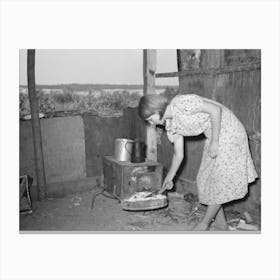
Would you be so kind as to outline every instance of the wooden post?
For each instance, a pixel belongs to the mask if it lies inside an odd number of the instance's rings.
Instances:
[[[181,72],[182,71],[181,62],[181,53],[180,49],[178,49],[176,50],[177,58],[177,64],[178,72]]]
[[[38,100],[36,91],[35,78],[35,50],[28,50],[27,59],[28,88],[29,100],[30,104],[31,116],[33,139],[35,162],[36,176],[37,178],[38,200],[42,200],[46,198],[46,180],[44,166],[44,162],[42,144],[41,131],[39,115],[38,104]]]
[[[144,89],[144,94],[155,94],[155,83],[156,61],[156,50],[143,50],[143,67]],[[157,161],[157,135],[156,128],[157,127],[148,125],[147,128],[146,139],[147,151],[146,155],[147,159]]]

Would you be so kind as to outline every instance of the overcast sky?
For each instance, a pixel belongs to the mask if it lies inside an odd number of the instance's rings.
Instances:
[[[106,50],[36,50],[35,67],[35,74],[36,84],[44,84],[81,83],[89,83],[128,84],[143,84],[142,65],[143,67],[142,54],[142,50],[138,49],[132,50]],[[177,67],[176,50],[157,50],[157,72],[170,72],[177,71]],[[19,54],[20,58],[20,85],[27,85],[27,50],[20,50]],[[178,85],[178,78],[163,78],[155,80],[157,85]]]

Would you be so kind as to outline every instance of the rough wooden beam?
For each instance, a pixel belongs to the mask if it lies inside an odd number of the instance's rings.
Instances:
[[[155,94],[155,83],[156,61],[156,50],[143,50],[143,68],[144,90],[144,94]],[[157,135],[155,126],[152,126],[148,125],[147,127],[146,140],[147,149],[146,158],[152,160],[157,161]]]
[[[188,70],[177,72],[157,73],[155,75],[156,78],[162,78],[173,77],[184,76],[205,75],[216,75],[229,73],[238,72],[242,72],[256,70],[261,69],[261,64],[259,63],[253,63],[255,64],[251,64],[239,66],[235,66],[219,68],[211,68],[204,70],[199,70],[201,69],[195,70]]]
[[[155,92],[155,82],[156,62],[156,50],[143,50],[143,67],[144,87],[144,94],[154,94]]]
[[[181,64],[181,53],[180,49],[178,49],[176,50],[177,60],[177,66],[178,72],[181,72],[182,69]]]
[[[35,78],[35,50],[28,50],[27,59],[27,65],[28,85],[29,103],[30,101],[31,118],[33,138],[34,153],[35,159],[35,164],[36,174],[37,178],[38,200],[42,200],[45,199],[47,194],[46,189],[46,179],[45,174],[43,153],[42,144],[41,129],[40,124],[38,104],[38,100],[36,91]]]

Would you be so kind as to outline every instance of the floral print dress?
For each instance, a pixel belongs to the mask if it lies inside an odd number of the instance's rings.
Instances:
[[[258,176],[253,163],[250,152],[248,142],[248,138],[244,127],[241,123],[231,111],[220,103],[209,100],[222,108],[218,150],[218,156],[213,159],[208,154],[208,150],[212,135],[211,126],[211,118],[209,114],[201,112],[202,101],[207,99],[194,94],[188,94],[186,95],[177,95],[171,102],[169,106],[172,115],[172,119],[166,119],[166,125],[167,135],[170,141],[173,143],[178,135],[189,136],[195,136],[204,133],[206,139],[200,167],[197,176],[197,183],[199,202],[208,205],[221,204],[244,197],[248,191],[248,184],[254,181]]]

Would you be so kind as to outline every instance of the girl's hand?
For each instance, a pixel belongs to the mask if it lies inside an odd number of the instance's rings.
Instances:
[[[214,141],[210,143],[208,151],[208,155],[212,158],[216,158],[218,154],[218,142]]]
[[[161,190],[159,192],[160,194],[164,192],[166,190],[170,190],[172,189],[174,185],[172,180],[174,179],[172,178],[171,177],[167,175],[163,183]]]

